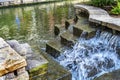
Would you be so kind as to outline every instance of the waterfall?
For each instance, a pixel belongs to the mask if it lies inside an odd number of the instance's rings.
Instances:
[[[120,45],[119,40],[120,42],[120,37],[116,35],[114,35],[108,32],[102,31],[104,32],[97,31],[96,36],[88,40],[86,40],[84,36],[85,32],[84,32],[80,35],[83,36],[79,38],[78,42],[74,45],[72,49],[66,50],[62,53],[61,54],[56,60],[62,65],[69,70],[72,74],[72,80],[93,80],[94,78],[99,76],[105,73],[107,73],[120,68],[120,62],[119,55],[118,55],[116,50]]]

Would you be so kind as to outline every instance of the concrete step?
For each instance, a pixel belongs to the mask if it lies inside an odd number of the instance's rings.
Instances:
[[[65,30],[65,27],[60,24],[55,24],[54,27],[54,33],[56,36],[60,34],[61,32]]]
[[[72,76],[71,73],[62,66],[57,62],[48,54],[45,52],[41,52],[42,55],[49,61],[48,66],[48,73],[47,74],[42,76],[38,76],[32,79],[33,80],[72,80]]]
[[[46,43],[46,52],[56,58],[57,57],[59,56],[62,51],[63,47],[63,46],[60,42],[59,40],[52,40]]]
[[[67,30],[68,31],[66,31],[60,35],[61,39],[61,44],[65,45],[70,47],[74,45],[77,39],[77,37],[72,34],[74,33],[71,33],[71,32]]]
[[[89,25],[86,19],[85,20],[79,19],[76,25],[74,25],[73,30],[73,34],[76,36],[80,37],[82,33],[82,32],[86,32],[86,36],[85,34],[86,39],[88,39],[94,37],[96,33],[96,30],[90,26]]]

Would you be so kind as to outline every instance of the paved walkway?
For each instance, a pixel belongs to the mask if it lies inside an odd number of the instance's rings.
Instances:
[[[82,11],[87,11],[85,12],[89,13],[89,21],[92,22],[103,25],[104,26],[106,26],[115,30],[120,31],[120,18],[116,18],[112,17],[104,10],[100,8],[95,7],[86,5],[80,5],[76,4],[78,5],[74,5],[74,7],[81,10]]]

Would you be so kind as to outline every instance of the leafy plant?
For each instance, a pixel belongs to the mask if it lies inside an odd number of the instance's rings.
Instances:
[[[120,1],[118,1],[117,4],[117,6],[113,7],[114,8],[110,11],[114,14],[120,14]]]
[[[98,7],[106,6],[114,4],[115,1],[113,0],[91,0],[91,4],[95,6],[100,6]]]

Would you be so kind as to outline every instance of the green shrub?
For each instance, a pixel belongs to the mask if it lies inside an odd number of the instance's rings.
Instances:
[[[111,9],[112,14],[120,14],[120,2],[118,0],[117,5],[118,6],[113,7],[112,11]]]
[[[91,4],[95,6],[100,6],[98,7],[106,6],[114,4],[115,1],[113,0],[91,0]]]

